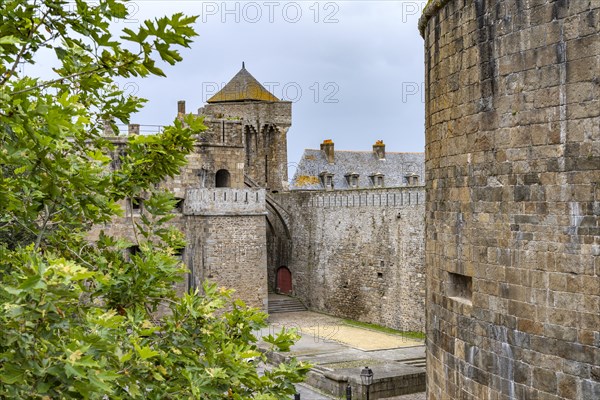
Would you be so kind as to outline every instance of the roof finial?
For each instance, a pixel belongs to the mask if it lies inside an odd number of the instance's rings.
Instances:
[[[246,63],[242,62],[242,69],[245,69],[245,64]]]

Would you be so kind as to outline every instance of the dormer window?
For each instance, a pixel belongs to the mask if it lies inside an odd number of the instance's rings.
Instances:
[[[419,184],[419,176],[416,174],[413,174],[409,175],[405,175],[406,183],[409,186],[415,186]]]
[[[384,187],[384,175],[380,173],[377,173],[370,176],[372,181],[373,187]]]
[[[345,175],[349,187],[353,188],[357,188],[358,186],[358,181],[359,175],[356,173],[351,173],[346,175]]]
[[[322,185],[324,186],[325,190],[333,190],[334,186],[333,182],[333,178],[334,174],[326,172],[322,172],[320,175]]]

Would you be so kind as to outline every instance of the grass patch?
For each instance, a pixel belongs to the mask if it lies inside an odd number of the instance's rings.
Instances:
[[[373,330],[385,333],[397,335],[412,339],[423,340],[426,338],[425,333],[416,331],[401,331],[386,327],[374,324],[357,321],[346,319],[342,320],[346,325],[364,328]]]

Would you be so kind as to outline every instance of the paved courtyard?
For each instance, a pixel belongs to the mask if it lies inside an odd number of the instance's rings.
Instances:
[[[400,335],[349,325],[339,318],[312,312],[297,312],[270,314],[270,326],[262,331],[262,335],[279,332],[282,327],[296,328],[301,336],[300,340],[292,347],[290,352],[279,356],[294,356],[301,360],[313,363],[313,371],[305,383],[297,386],[302,400],[315,400],[340,398],[327,395],[322,391],[343,385],[345,388],[344,378],[355,385],[360,381],[360,370],[365,366],[372,368],[376,382],[386,382],[386,386],[419,382],[419,386],[424,384],[425,347],[422,341],[407,338]],[[379,397],[374,394],[370,399],[381,398],[404,400],[424,400],[426,396],[422,393],[392,397]],[[360,399],[359,388],[355,386],[353,399]],[[320,387],[319,391],[307,384]]]

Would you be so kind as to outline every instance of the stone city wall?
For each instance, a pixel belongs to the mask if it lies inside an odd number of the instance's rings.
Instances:
[[[593,0],[443,0],[430,3],[420,24],[425,41],[426,87],[426,177],[427,357],[428,399],[600,399],[600,2]]]
[[[424,259],[424,189],[413,188],[350,190],[326,193],[293,191],[289,193],[273,196],[287,213],[290,233],[293,243],[287,266],[292,273],[294,292],[309,308],[338,316],[379,324],[401,330],[424,331],[424,288],[425,282]],[[269,265],[269,283],[275,284],[277,265]]]
[[[225,287],[235,289],[234,297],[244,300],[246,304],[266,310],[268,305],[267,282],[266,253],[266,224],[264,215],[239,215],[235,216],[192,216],[186,218],[184,229],[188,245],[185,254],[185,259],[191,270],[191,278],[190,287],[200,287],[203,280],[207,279]]]

